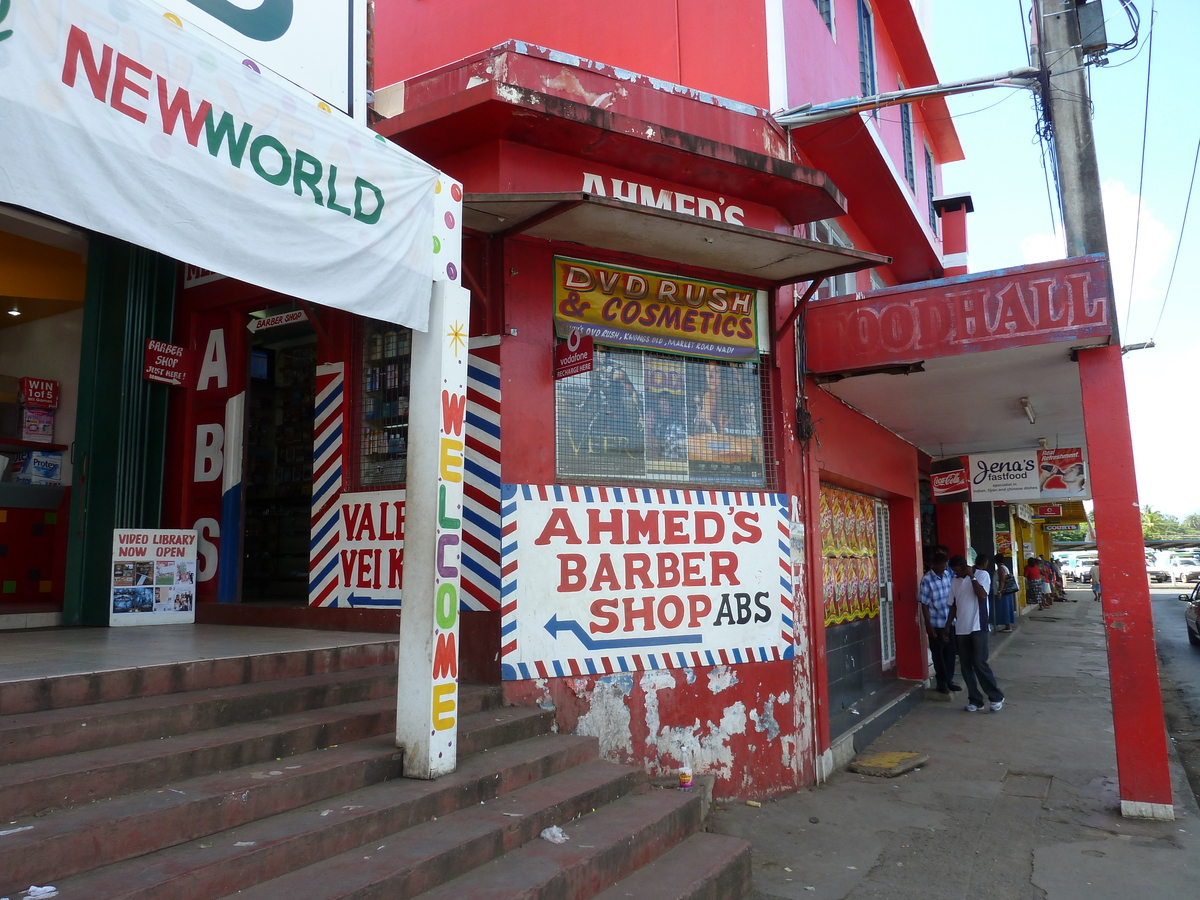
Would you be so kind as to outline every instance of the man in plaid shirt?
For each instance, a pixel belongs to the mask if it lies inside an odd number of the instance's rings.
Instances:
[[[940,551],[932,557],[930,571],[925,574],[920,583],[919,598],[922,608],[924,621],[935,672],[937,691],[945,694],[963,689],[953,681],[956,657],[955,644],[945,633],[951,601],[951,587],[954,577],[948,568],[948,555]]]

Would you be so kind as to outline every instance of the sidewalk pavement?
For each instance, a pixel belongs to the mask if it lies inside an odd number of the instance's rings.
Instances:
[[[714,812],[710,828],[746,839],[753,845],[755,898],[819,900],[882,898],[889,900],[1103,900],[1150,895],[1172,897],[1200,897],[1200,810],[1172,749],[1176,821],[1161,823],[1120,817],[1106,653],[1099,606],[1085,590],[1068,592],[1079,599],[1024,617],[1012,635],[993,635],[992,664],[1007,701],[1001,713],[964,712],[964,691],[951,703],[927,701],[879,737],[869,750],[917,751],[931,757],[923,767],[893,780],[838,771],[826,784],[755,807],[732,805]]]

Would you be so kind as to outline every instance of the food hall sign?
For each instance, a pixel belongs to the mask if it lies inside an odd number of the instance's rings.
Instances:
[[[1100,340],[1110,335],[1107,263],[1103,256],[1087,256],[870,292],[858,299],[819,301],[807,312],[809,367],[817,373],[840,372],[866,367],[1061,341]]]
[[[793,658],[790,541],[787,496],[778,494],[559,486],[504,485],[502,489],[502,677],[507,680],[787,659]]]
[[[558,257],[554,259],[556,332],[564,338],[574,329],[604,344],[724,360],[757,359],[756,290],[576,259]]]

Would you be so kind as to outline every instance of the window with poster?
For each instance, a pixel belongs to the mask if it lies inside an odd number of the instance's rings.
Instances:
[[[563,339],[573,330],[593,337],[596,346],[592,370],[563,378],[556,382],[556,475],[561,480],[608,483],[650,483],[760,489],[769,487],[770,442],[763,426],[765,398],[758,353],[757,291],[583,260],[555,258],[556,330]]]
[[[407,462],[412,335],[411,330],[402,326],[363,318],[359,322],[356,343],[356,361],[360,382],[354,414],[357,421],[357,447],[352,453],[352,480],[357,488],[374,488],[405,485],[407,477]]]

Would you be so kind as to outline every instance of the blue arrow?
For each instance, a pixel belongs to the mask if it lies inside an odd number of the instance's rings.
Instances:
[[[587,649],[594,650],[635,647],[655,647],[667,644],[699,643],[703,640],[701,634],[662,637],[658,638],[592,639],[576,620],[564,620],[560,622],[555,613],[544,627],[556,639],[560,631],[571,631]]]
[[[348,604],[352,609],[356,606],[394,606],[399,607],[402,601],[398,599],[380,598],[373,598],[368,595],[359,596],[352,592],[346,599]]]

